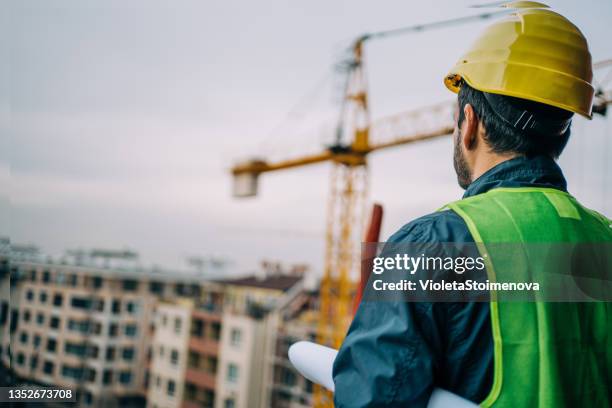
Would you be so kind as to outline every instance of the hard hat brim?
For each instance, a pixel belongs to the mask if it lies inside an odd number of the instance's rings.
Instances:
[[[501,61],[499,62],[480,62],[472,64],[468,63],[456,65],[444,79],[445,84],[448,89],[455,93],[459,92],[461,80],[465,81],[471,87],[483,92],[515,97],[545,104],[576,113],[588,119],[592,118],[591,112],[594,89],[590,83],[575,77],[571,77],[562,73],[528,65]]]

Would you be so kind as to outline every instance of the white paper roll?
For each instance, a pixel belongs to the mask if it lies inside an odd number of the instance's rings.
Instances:
[[[329,390],[334,391],[334,385],[332,373],[333,363],[337,354],[337,350],[310,342],[305,341],[301,341],[292,345],[289,349],[288,353],[290,361],[301,374],[312,382],[322,385]],[[467,400],[440,388],[435,388],[428,403],[428,408],[477,408],[478,406]]]

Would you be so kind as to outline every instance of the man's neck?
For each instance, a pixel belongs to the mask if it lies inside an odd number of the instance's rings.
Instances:
[[[472,171],[472,180],[475,180],[492,168],[504,162],[515,158],[519,156],[518,154],[505,154],[501,155],[492,153],[479,157],[474,164]]]

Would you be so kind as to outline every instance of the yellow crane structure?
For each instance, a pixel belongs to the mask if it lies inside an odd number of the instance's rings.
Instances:
[[[257,195],[258,178],[261,174],[326,162],[332,163],[329,197],[327,207],[326,240],[324,270],[320,285],[320,303],[317,339],[318,343],[338,348],[343,339],[351,319],[351,309],[355,285],[354,278],[360,265],[359,252],[368,184],[367,158],[370,153],[449,135],[453,132],[453,104],[445,103],[395,115],[371,123],[364,60],[364,44],[371,39],[440,27],[488,18],[508,11],[503,11],[476,15],[363,35],[353,42],[351,53],[352,58],[348,61],[344,100],[335,142],[318,153],[271,163],[260,158],[239,163],[231,169],[234,181],[233,193],[237,198]],[[329,407],[333,404],[331,394],[315,385],[314,407]],[[608,94],[600,94],[606,104],[610,103]],[[351,135],[350,142],[343,141],[343,134]]]
[[[346,72],[345,95],[335,143],[316,154],[275,162],[256,159],[237,164],[232,169],[234,180],[234,195],[240,197],[256,195],[258,179],[260,174],[325,162],[332,162],[332,168],[327,217],[325,267],[320,290],[320,313],[318,341],[333,347],[338,347],[342,341],[350,316],[351,294],[353,287],[351,273],[356,267],[356,245],[359,241],[367,186],[367,156],[372,152],[452,134],[452,108],[450,104],[443,104],[393,116],[370,124],[367,85],[364,62],[364,45],[368,40],[434,28],[487,18],[504,12],[488,13],[362,35],[355,40],[351,49],[351,58],[345,62]],[[343,134],[351,134],[351,141],[343,141]],[[371,135],[375,135],[375,141],[371,141]]]

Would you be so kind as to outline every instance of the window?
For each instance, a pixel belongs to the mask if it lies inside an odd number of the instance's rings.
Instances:
[[[47,348],[46,348],[48,352],[55,353],[55,352],[57,348],[57,340],[52,338],[48,338],[47,341]]]
[[[127,347],[122,350],[122,358],[126,361],[131,361],[133,360],[135,356],[135,352],[134,348],[130,347]]]
[[[140,283],[136,280],[126,279],[127,280],[123,280],[122,285],[124,291],[137,291],[138,289],[138,283]]]
[[[135,337],[137,334],[137,328],[136,324],[127,324],[126,326],[125,324],[124,331],[125,335],[129,337]]]
[[[20,337],[20,342],[23,344],[27,344],[28,340],[28,333],[26,332],[21,332]]]
[[[85,357],[87,348],[85,344],[79,344],[70,342],[66,342],[65,345],[64,350],[66,354],[71,354],[80,357]]]
[[[11,334],[15,332],[17,330],[18,322],[18,316],[19,312],[17,310],[13,309],[12,309],[10,313],[10,325],[9,329]]]
[[[41,291],[39,294],[39,299],[40,303],[46,303],[47,301],[47,297],[48,297],[46,292],[45,291]]]
[[[43,367],[43,372],[48,375],[53,375],[54,369],[54,363],[50,361],[45,361]]]
[[[33,344],[34,348],[38,348],[39,347],[41,342],[41,338],[40,335],[35,335],[33,340]]]
[[[129,371],[122,371],[119,375],[119,381],[121,384],[128,385],[131,383],[132,379],[132,373]]]
[[[126,307],[127,312],[134,315],[138,314],[138,303],[134,301],[129,301],[131,302],[127,302]]]
[[[203,406],[209,408],[214,406],[214,395],[215,397],[214,391],[208,389],[204,389],[204,393]]]
[[[74,274],[70,274],[68,278],[68,284],[71,286],[76,287],[77,285],[77,276]]]
[[[156,376],[156,385],[157,387],[161,387],[161,378],[160,376]]]
[[[103,299],[96,299],[94,306],[94,310],[101,312],[105,311],[104,310],[104,304],[105,304]]]
[[[207,358],[206,363],[206,371],[212,374],[216,374],[217,370],[218,361],[216,357],[211,356]]]
[[[25,322],[29,322],[31,317],[31,314],[29,310],[25,310],[23,314],[23,319]]]
[[[62,284],[62,285],[66,282],[66,278],[64,274],[64,273],[59,272],[55,274],[55,282],[58,284]]]
[[[30,281],[35,282],[37,277],[36,269],[35,271],[34,269],[30,271]]]
[[[295,385],[297,380],[296,376],[293,371],[290,370],[282,367],[281,372],[281,383],[284,385],[291,387]]]
[[[68,322],[68,328],[70,331],[74,331],[82,333],[86,333],[89,331],[89,327],[90,325],[88,320],[78,320],[70,319]]]
[[[103,285],[103,281],[101,277],[97,276],[96,275],[93,279],[93,287],[97,289],[102,287]]]
[[[85,379],[89,382],[95,382],[96,376],[97,373],[95,369],[90,367],[85,370]]]
[[[174,319],[174,329],[175,333],[180,334],[182,323],[181,319],[177,317],[177,318]]]
[[[49,271],[44,271],[43,274],[43,282],[45,283],[49,283],[51,279],[51,275]]]
[[[115,349],[113,346],[109,346],[106,350],[106,361],[114,361],[115,355]]]
[[[84,394],[84,396],[83,401],[85,405],[91,405],[93,402],[93,395],[91,392],[87,391]]]
[[[38,313],[37,316],[37,324],[39,325],[43,325],[44,323],[45,318],[44,314],[40,313]]]
[[[66,378],[70,378],[75,380],[79,380],[82,378],[83,374],[83,369],[79,367],[74,367],[66,365],[62,365],[62,376]]]
[[[119,314],[121,310],[121,305],[120,300],[114,299],[112,303],[112,312],[115,314]]]
[[[38,365],[38,357],[39,356],[35,355],[30,358],[30,370],[32,370],[32,371],[36,369]]]
[[[230,340],[231,338],[231,345],[234,346],[240,346],[241,341],[241,337],[242,333],[241,333],[240,329],[234,328],[231,331]]]
[[[108,369],[105,369],[103,373],[103,379],[102,381],[104,385],[108,385],[112,384],[113,380],[113,374],[112,370]]]
[[[58,293],[55,293],[53,299],[53,306],[60,307],[62,306],[63,302],[63,298],[62,294]]]
[[[200,319],[194,319],[192,322],[191,333],[193,336],[202,337],[204,336],[204,330],[205,326],[203,321]]]
[[[197,388],[193,383],[187,382],[185,385],[185,389],[186,399],[189,400],[195,400],[197,397]]]
[[[59,329],[60,327],[61,322],[60,318],[56,316],[52,316],[50,320],[50,328],[55,329]]]
[[[109,326],[109,336],[112,337],[116,337],[118,333],[118,324],[116,323],[110,323]]]
[[[175,392],[176,385],[174,380],[168,380],[167,385],[167,395],[170,396],[174,396]]]
[[[1,305],[0,314],[0,326],[4,326],[6,323],[8,319],[9,305],[7,301],[3,301]]]
[[[189,368],[199,368],[200,362],[200,354],[190,350],[188,356],[188,364]]]
[[[201,290],[199,285],[197,284],[191,284],[189,287],[189,291],[188,295],[190,296],[199,297],[200,293],[201,295]]]
[[[171,352],[171,355],[170,360],[172,365],[178,365],[179,359],[179,354],[177,350],[173,349]]]
[[[161,295],[163,292],[164,287],[163,283],[156,281],[151,281],[149,284],[149,291],[153,294]]]
[[[92,303],[91,299],[79,297],[72,297],[71,301],[71,305],[73,308],[82,309],[90,309]]]
[[[227,381],[234,383],[238,381],[238,366],[232,363],[228,363],[227,377]]]
[[[89,357],[94,358],[92,359],[97,359],[99,354],[99,347],[96,345],[92,345],[90,344],[88,349],[88,353]]]
[[[232,398],[228,398],[224,400],[224,408],[235,408],[235,400]]]
[[[25,361],[25,357],[24,354],[20,352],[20,353],[17,354],[16,361],[18,365],[24,365]]]
[[[93,322],[92,325],[92,333],[95,334],[101,334],[102,332],[102,324],[99,322]]]
[[[211,339],[218,341],[220,339],[221,329],[221,324],[218,322],[213,322],[210,327],[211,327]]]
[[[34,294],[32,290],[28,290],[26,293],[26,299],[30,301],[32,301],[34,297]]]
[[[312,382],[310,381],[306,381],[306,388],[305,386],[306,393],[311,394],[314,392],[314,386]],[[313,340],[315,340],[314,338]]]

